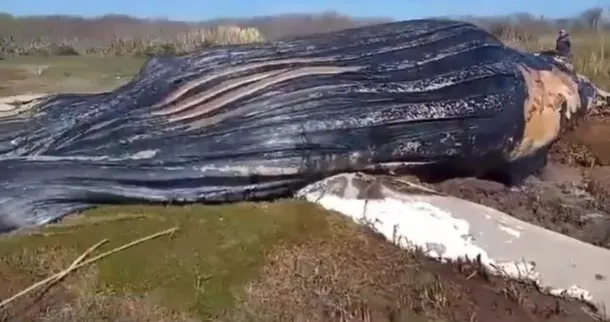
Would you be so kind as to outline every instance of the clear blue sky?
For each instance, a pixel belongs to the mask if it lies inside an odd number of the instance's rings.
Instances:
[[[0,0],[0,10],[16,15],[61,14],[95,16],[111,13],[126,14],[142,17],[188,20],[204,20],[220,17],[242,17],[268,15],[283,13],[307,13],[334,10],[345,14],[357,16],[381,16],[399,19],[406,19],[432,16],[487,15],[497,15],[518,12],[525,12],[552,17],[562,17],[569,16],[591,7],[600,6],[606,8],[610,7],[610,0],[292,0],[127,0]]]

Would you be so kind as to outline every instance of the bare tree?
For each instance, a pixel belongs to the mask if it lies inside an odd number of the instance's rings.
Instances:
[[[592,8],[588,9],[580,14],[580,17],[587,26],[588,27],[592,29],[596,30],[601,26],[602,18],[604,11],[604,9],[600,7],[594,7],[596,8]]]

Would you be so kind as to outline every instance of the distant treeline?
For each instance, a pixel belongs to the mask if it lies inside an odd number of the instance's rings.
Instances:
[[[219,19],[197,22],[188,22],[159,19],[140,19],[124,15],[111,14],[95,18],[87,18],[61,15],[49,16],[16,17],[6,13],[0,13],[0,55],[61,54],[65,55],[82,54],[122,55],[127,54],[153,54],[161,52],[182,52],[205,46],[216,44],[252,42],[319,33],[391,21],[391,18],[354,18],[334,12],[326,12],[319,14],[289,14],[274,16],[237,19]],[[549,19],[524,13],[500,17],[458,17],[457,19],[473,22],[488,29],[497,36],[522,39],[526,40],[540,34],[555,33],[557,29],[567,29],[577,32],[610,30],[610,21],[604,18],[604,10],[600,8],[591,8],[570,18],[558,19]]]

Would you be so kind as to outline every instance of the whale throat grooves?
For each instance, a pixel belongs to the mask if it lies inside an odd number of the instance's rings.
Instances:
[[[50,223],[72,212],[104,204],[147,203],[213,203],[268,199],[291,195],[301,187],[337,173],[360,171],[380,172],[403,171],[430,179],[469,175],[502,177],[513,183],[539,168],[546,158],[546,150],[569,123],[580,117],[589,92],[583,91],[583,82],[549,58],[512,50],[486,31],[469,23],[448,20],[425,19],[388,23],[262,44],[210,47],[187,55],[153,57],[130,82],[110,92],[91,94],[55,94],[15,108],[3,104],[0,116],[0,230]]]

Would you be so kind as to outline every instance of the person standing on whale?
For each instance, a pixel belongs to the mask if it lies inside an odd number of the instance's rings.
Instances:
[[[556,42],[555,50],[557,55],[563,57],[561,58],[566,58],[571,61],[572,55],[572,48],[570,39],[569,35],[566,30],[563,29],[559,31],[558,39],[557,37]]]

